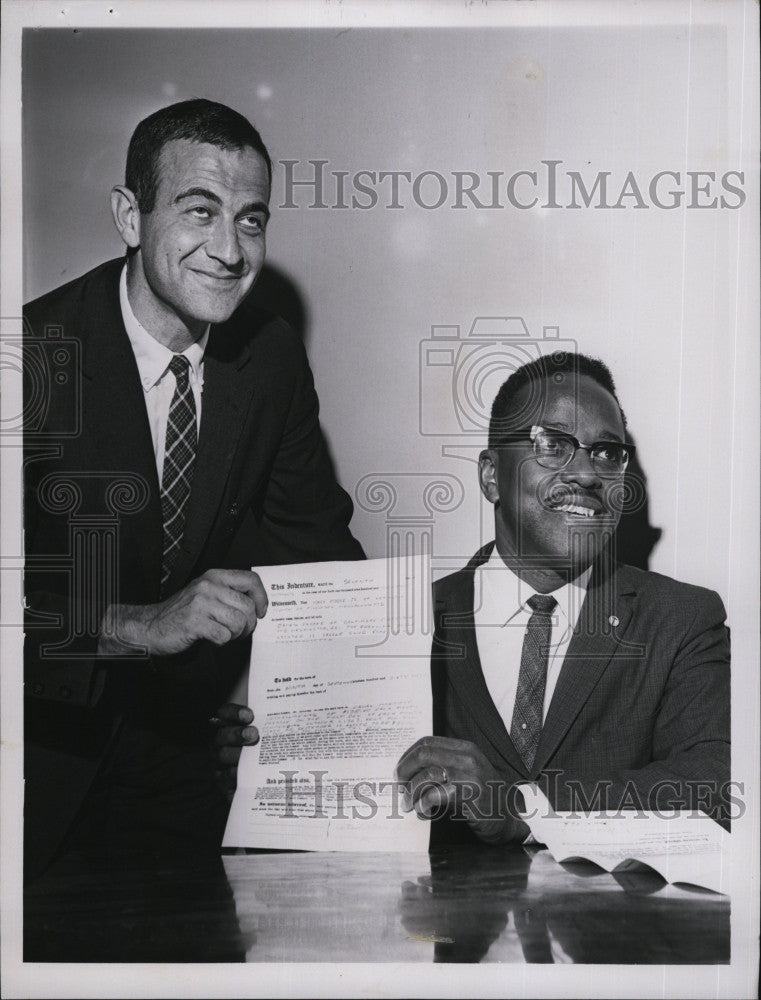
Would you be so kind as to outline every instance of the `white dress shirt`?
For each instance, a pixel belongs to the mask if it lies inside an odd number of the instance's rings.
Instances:
[[[528,621],[532,612],[525,602],[536,592],[508,568],[495,547],[489,560],[476,570],[474,580],[474,611],[477,646],[487,687],[509,734],[511,725],[519,676],[523,641]],[[547,714],[562,666],[586,593],[591,567],[574,580],[551,593],[558,603],[552,614],[552,632],[543,710],[543,720]]]
[[[128,298],[125,266],[120,277],[120,303],[124,324],[132,347],[144,393],[156,462],[159,484],[162,480],[166,433],[170,405],[176,386],[176,379],[168,367],[175,354],[155,339],[139,322],[133,312]],[[208,325],[203,335],[182,353],[189,361],[189,381],[195,400],[197,426],[200,430],[204,359],[209,333]]]

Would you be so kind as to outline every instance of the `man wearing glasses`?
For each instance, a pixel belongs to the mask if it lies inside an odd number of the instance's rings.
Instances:
[[[729,641],[723,604],[716,593],[616,563],[614,532],[621,515],[627,465],[634,449],[626,440],[626,423],[609,369],[600,362],[580,354],[543,357],[516,370],[501,388],[493,404],[488,443],[479,460],[480,487],[495,510],[495,541],[482,548],[465,568],[435,585],[436,626],[432,659],[435,735],[419,740],[399,760],[398,778],[407,784],[406,805],[423,817],[466,820],[434,823],[434,840],[524,841],[529,829],[517,815],[523,803],[516,785],[536,781],[556,810],[699,809],[727,825],[730,748]]]

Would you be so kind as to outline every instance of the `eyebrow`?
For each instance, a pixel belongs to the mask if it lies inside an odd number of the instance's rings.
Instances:
[[[597,439],[596,441],[625,444],[625,439],[620,436],[616,431],[603,431],[603,435],[608,435]],[[569,426],[562,421],[556,421],[553,426],[539,425],[545,427],[546,430],[553,430],[573,434],[573,432]]]
[[[218,205],[222,205],[222,200],[217,194],[210,190],[202,187],[193,187],[178,194],[174,199],[174,204],[178,204],[183,200],[189,198],[201,197]],[[270,217],[270,211],[268,207],[265,203],[259,201],[255,201],[245,204],[236,215],[242,216],[255,212],[262,213],[268,221]]]

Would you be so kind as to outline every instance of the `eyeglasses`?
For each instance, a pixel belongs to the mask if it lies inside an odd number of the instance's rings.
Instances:
[[[535,460],[543,467],[557,471],[571,463],[578,449],[588,451],[593,469],[603,475],[621,474],[626,470],[629,460],[635,452],[635,446],[613,441],[600,441],[590,444],[582,444],[574,435],[535,425],[528,429],[511,433],[508,438],[520,440],[528,436],[532,442]]]

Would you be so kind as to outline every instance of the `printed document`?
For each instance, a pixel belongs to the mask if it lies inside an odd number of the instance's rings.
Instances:
[[[658,872],[667,882],[687,883],[726,893],[729,885],[728,854],[731,835],[707,815],[677,810],[654,812],[640,810],[595,814],[555,813],[542,792],[534,785],[520,785],[526,806],[523,816],[537,842],[545,844],[557,862],[580,859],[592,861],[607,871],[631,870],[644,864]]]
[[[249,700],[260,735],[259,744],[243,749],[238,770],[238,784],[222,846],[313,850],[390,851],[427,851],[430,824],[401,809],[401,787],[395,780],[395,765],[408,746],[432,731],[430,652],[432,633],[429,560],[421,556],[362,561],[320,563],[257,568],[270,600],[266,616],[258,622],[252,641]]]

